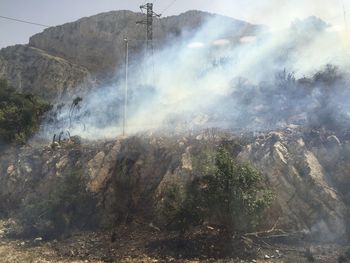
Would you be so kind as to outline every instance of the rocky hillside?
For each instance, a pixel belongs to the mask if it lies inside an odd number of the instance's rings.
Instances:
[[[226,115],[225,121],[238,127],[254,127],[240,134],[231,130],[226,132],[216,128],[204,130],[190,128],[187,133],[179,135],[172,126],[167,136],[158,131],[106,140],[86,140],[63,128],[67,119],[85,127],[84,117],[96,120],[102,126],[117,119],[112,117],[104,119],[105,115],[118,111],[118,107],[103,98],[111,96],[101,88],[91,100],[86,100],[92,107],[83,108],[80,116],[80,98],[75,98],[72,104],[67,104],[69,115],[60,115],[63,105],[56,105],[57,112],[52,113],[53,133],[65,131],[55,135],[51,144],[38,137],[34,137],[24,145],[0,145],[0,218],[7,222],[0,221],[0,236],[15,237],[39,237],[47,240],[60,234],[70,232],[95,229],[108,231],[108,242],[114,243],[119,232],[114,229],[141,222],[159,233],[170,231],[160,218],[159,207],[172,185],[186,188],[187,183],[206,175],[213,175],[206,162],[215,162],[218,146],[223,144],[233,151],[227,151],[232,162],[237,160],[251,164],[263,173],[263,187],[272,190],[275,196],[271,205],[263,214],[263,222],[256,231],[272,229],[280,234],[277,238],[289,236],[312,242],[332,242],[348,240],[350,196],[347,191],[350,184],[350,135],[348,131],[348,108],[343,112],[339,106],[339,97],[330,95],[336,93],[347,98],[348,76],[338,72],[337,68],[328,65],[326,69],[308,78],[297,79],[285,70],[276,76],[275,80],[258,86],[242,82],[239,90],[218,98],[226,106],[214,114],[213,122],[219,121],[216,116]],[[145,27],[135,23],[144,18],[144,14],[127,11],[112,11],[47,29],[31,38],[28,45],[17,45],[0,50],[0,78],[5,78],[20,91],[38,94],[52,102],[97,88],[102,81],[113,81],[124,60],[124,36],[130,38],[130,62],[139,61],[144,49]],[[262,27],[225,17],[197,11],[190,11],[178,16],[155,19],[154,28],[155,48],[160,48],[167,43],[190,37],[211,18],[225,20],[230,29],[220,36],[234,43],[244,36],[252,36]],[[214,218],[205,217],[199,226],[211,231],[218,225]],[[257,126],[249,126],[253,122],[268,124],[263,132],[249,132]],[[231,105],[237,105],[239,118],[227,116],[234,109]],[[145,87],[140,96],[147,97],[148,88],[153,92],[152,87]],[[117,105],[120,98],[110,98]],[[329,87],[336,87],[335,92],[330,92]],[[258,237],[258,233],[247,233],[254,237]],[[97,108],[93,101],[98,101]],[[203,94],[197,97],[202,100]]]
[[[143,25],[136,24],[137,21],[144,19],[144,14],[127,11],[113,11],[79,19],[78,21],[46,29],[42,32],[31,37],[28,45],[18,45],[0,50],[0,78],[7,78],[13,86],[41,95],[52,100],[61,98],[78,90],[86,90],[94,86],[95,78],[100,81],[104,81],[108,77],[114,76],[119,66],[123,63],[124,55],[124,38],[126,34],[130,40],[130,53],[133,58],[137,57],[144,47],[145,29]],[[260,27],[229,18],[198,11],[190,11],[180,15],[155,19],[154,26],[154,37],[157,41],[155,45],[157,49],[166,42],[188,34],[199,28],[211,18],[216,17],[232,24],[232,30],[227,37],[232,38],[238,38],[242,36],[251,35]]]
[[[10,216],[18,208],[23,207],[23,202],[34,196],[46,199],[47,192],[55,178],[60,178],[64,173],[80,170],[86,179],[86,186],[98,199],[98,206],[103,219],[100,224],[109,227],[140,217],[144,220],[152,221],[156,219],[154,208],[167,184],[171,182],[183,183],[195,174],[195,163],[201,155],[202,146],[217,145],[221,137],[209,132],[193,137],[172,139],[157,136],[122,139],[107,142],[83,143],[73,139],[62,143],[57,148],[25,146],[17,151],[10,149],[0,158],[0,211]],[[267,221],[270,226],[276,222],[278,227],[288,232],[302,232],[308,237],[318,241],[338,241],[344,239],[346,235],[348,198],[344,186],[349,184],[348,171],[344,168],[350,157],[348,150],[349,140],[344,137],[339,140],[333,133],[310,131],[303,131],[298,128],[289,128],[281,131],[241,137],[242,146],[237,158],[250,162],[263,171],[266,179],[276,195],[275,202],[266,214]],[[227,143],[236,142],[237,136],[225,134]],[[343,156],[338,159],[332,159],[336,156]]]

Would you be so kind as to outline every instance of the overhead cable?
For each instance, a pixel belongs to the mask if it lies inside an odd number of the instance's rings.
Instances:
[[[51,27],[52,26],[42,24],[29,21],[25,20],[17,19],[18,18],[13,18],[5,16],[1,16],[0,14],[0,18],[9,20],[23,23],[39,26],[49,28],[47,27]]]

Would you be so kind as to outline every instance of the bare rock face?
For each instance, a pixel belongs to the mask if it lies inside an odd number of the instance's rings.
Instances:
[[[87,91],[92,88],[93,84],[91,80],[90,73],[84,68],[61,58],[50,55],[42,50],[32,47],[20,45],[5,48],[0,50],[0,78],[5,78],[16,88],[20,91],[39,95],[51,101],[56,99],[60,99],[66,96],[70,96],[76,92],[83,90]]]
[[[93,159],[88,162],[87,165],[88,172],[90,179],[88,186],[89,190],[95,193],[100,191],[106,184],[109,179],[113,176],[113,172],[118,153],[120,152],[120,148],[121,146],[119,140],[113,145],[108,145],[108,151],[104,150],[96,154]]]
[[[77,64],[87,67],[89,70],[102,72],[107,69],[111,70],[113,66],[120,63],[124,55],[124,38],[127,32],[130,39],[138,39],[144,35],[144,27],[136,25],[136,21],[143,19],[142,14],[136,14],[130,11],[118,11],[116,12],[109,12],[78,20],[78,21],[47,29],[42,33],[33,36],[30,39],[29,45],[45,50],[51,54],[65,58]],[[131,42],[130,49],[140,44],[137,42]]]
[[[280,211],[278,215],[280,225],[294,230],[304,229],[311,232],[312,236],[318,240],[323,241],[333,241],[338,240],[345,235],[346,229],[346,207],[341,196],[330,181],[324,168],[313,152],[308,149],[305,143],[302,135],[291,131],[291,133],[285,132],[272,132],[258,139],[253,143],[246,146],[244,150],[240,153],[240,158],[246,161],[250,161],[266,175],[269,182],[276,194],[276,198]]]

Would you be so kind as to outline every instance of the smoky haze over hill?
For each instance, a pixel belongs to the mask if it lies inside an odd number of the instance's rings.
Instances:
[[[199,23],[191,22],[192,27],[182,25],[178,31],[170,33],[161,45],[155,45],[153,55],[135,51],[132,46],[130,50],[128,112],[127,125],[129,133],[153,130],[188,131],[213,127],[232,129],[262,130],[279,128],[291,124],[299,124],[316,127],[339,125],[345,128],[348,124],[348,108],[345,101],[349,96],[348,86],[349,80],[347,69],[349,58],[346,42],[337,32],[329,32],[327,23],[315,17],[294,21],[288,29],[270,33],[265,27],[256,27],[224,17],[205,14],[206,18]],[[117,68],[115,81],[108,85],[102,85],[88,95],[84,97],[79,109],[75,114],[76,126],[69,129],[87,138],[101,138],[113,136],[121,133],[121,118],[124,92],[123,63]],[[71,113],[61,109],[51,121],[55,130],[70,126],[65,123]],[[194,11],[181,15],[196,21],[195,16],[203,13]],[[52,124],[44,128],[52,135]]]
[[[75,22],[47,29],[42,33],[35,35],[30,38],[29,45],[36,47],[84,66],[91,70],[99,72],[103,72],[110,70],[114,70],[116,66],[120,66],[123,62],[124,48],[124,39],[126,35],[130,40],[130,46],[131,54],[137,53],[145,44],[146,33],[145,26],[135,23],[144,19],[144,15],[140,13],[136,13],[129,11],[111,11],[111,12],[99,14],[91,17],[81,19]],[[204,23],[214,17],[220,16],[198,11],[189,11],[178,16],[174,16],[158,19],[154,18],[154,37],[156,48],[163,44],[167,40],[178,38],[184,33],[198,30]],[[242,35],[252,34],[260,28],[248,23],[230,18],[221,17],[233,26],[230,34],[234,37],[239,37]]]
[[[140,60],[142,56],[141,52],[145,46],[146,33],[144,25],[137,25],[136,22],[144,18],[142,14],[129,11],[113,11],[89,17],[85,17],[75,22],[46,29],[44,32],[33,36],[28,45],[18,45],[2,49],[0,53],[0,76],[9,80],[12,85],[19,89],[41,95],[53,101],[60,101],[66,96],[70,97],[79,90],[88,91],[94,86],[96,81],[100,83],[115,80],[122,69],[125,55],[123,38],[127,35],[130,40],[130,57]],[[174,16],[154,20],[154,29],[155,49],[161,49],[167,42],[181,37],[181,33],[196,30],[205,22],[216,15],[198,11],[190,11],[178,16]],[[260,28],[238,20],[225,18],[234,25],[239,25],[240,31],[231,32],[233,36],[244,34],[252,34]],[[233,30],[237,29],[233,25]]]
[[[348,97],[348,81],[349,49],[343,36],[337,32],[329,31],[327,23],[316,17],[293,21],[288,29],[271,32],[266,28],[230,18],[198,11],[189,11],[178,16],[155,19],[153,52],[145,52],[145,27],[135,23],[144,18],[142,14],[129,11],[113,11],[81,19],[75,22],[47,29],[42,33],[33,36],[28,46],[11,47],[0,51],[0,74],[17,87],[24,87],[57,103],[58,107],[51,113],[40,134],[50,137],[55,132],[68,129],[86,138],[113,137],[121,133],[121,116],[123,111],[124,81],[125,36],[129,37],[129,84],[127,125],[129,133],[158,129],[167,129],[183,131],[213,127],[233,129],[269,129],[294,124],[321,126],[330,119],[347,126],[348,110],[345,102]],[[72,99],[79,95],[83,99],[72,114],[70,110]],[[39,73],[49,66],[53,68],[43,75]],[[20,62],[14,53],[21,49]],[[69,75],[74,70],[82,73]],[[30,51],[36,56],[28,56]],[[38,82],[39,77],[46,79]],[[17,67],[18,63],[25,66]]]

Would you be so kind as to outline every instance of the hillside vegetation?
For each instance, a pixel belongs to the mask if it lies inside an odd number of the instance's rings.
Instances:
[[[17,92],[13,87],[8,84],[6,80],[1,79],[0,82],[0,142],[9,143],[9,142],[24,143],[39,127],[41,118],[45,112],[51,108],[50,104],[43,99],[37,96],[35,96],[29,93],[25,93]]]

